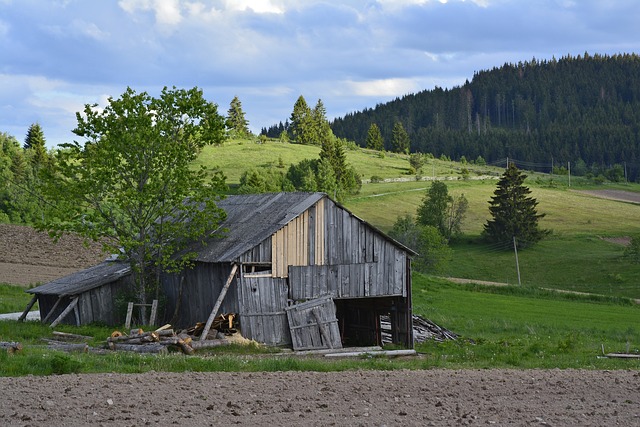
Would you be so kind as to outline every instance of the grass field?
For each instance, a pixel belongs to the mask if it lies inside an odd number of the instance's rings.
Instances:
[[[435,367],[458,368],[557,368],[640,369],[640,360],[602,358],[602,351],[640,353],[640,307],[623,299],[615,300],[568,295],[516,287],[486,287],[455,285],[440,279],[416,274],[414,278],[414,311],[461,335],[461,339],[440,344],[426,343],[415,345],[422,357],[398,360],[365,357],[361,359],[332,361],[314,358],[310,359],[283,355],[273,356],[276,350],[254,346],[237,346],[204,352],[205,357],[184,357],[181,353],[165,356],[151,356],[123,353],[106,355],[80,354],[69,355],[46,349],[40,338],[50,335],[50,328],[37,322],[18,323],[14,321],[0,321],[0,341],[21,341],[24,346],[23,351],[12,356],[0,351],[1,375],[12,376],[63,373],[178,371],[266,371],[291,370],[336,371],[351,369],[423,369]],[[56,329],[94,337],[89,345],[97,347],[105,342],[112,329],[98,326],[73,327],[62,325]]]

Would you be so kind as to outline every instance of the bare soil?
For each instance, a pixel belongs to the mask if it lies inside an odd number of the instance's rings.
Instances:
[[[87,246],[79,236],[64,235],[59,241],[54,243],[47,233],[37,231],[30,227],[8,224],[0,224],[0,283],[8,283],[16,285],[30,285],[44,283],[75,272],[81,269],[97,264],[106,258],[98,243],[92,243]]]
[[[67,375],[38,378],[0,378],[0,425],[16,426],[74,426],[213,425],[279,426],[286,425],[331,426],[524,425],[640,425],[640,373],[635,371],[516,370],[446,370],[404,371],[354,371],[334,373],[301,372],[251,373],[172,373]]]

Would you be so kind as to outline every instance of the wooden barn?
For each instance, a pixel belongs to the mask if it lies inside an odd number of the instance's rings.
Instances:
[[[164,274],[161,279],[165,302],[160,321],[172,320],[175,327],[189,327],[223,313],[236,313],[243,336],[270,345],[292,347],[297,350],[379,345],[382,341],[380,316],[391,319],[391,341],[413,349],[411,291],[411,258],[414,252],[365,222],[322,193],[304,192],[229,196],[217,204],[228,214],[213,238],[187,249],[197,254],[193,268],[178,274]],[[41,316],[51,319],[75,301],[75,317],[67,315],[65,322],[73,323],[99,321],[109,324],[123,323],[113,315],[116,287],[127,286],[128,273],[121,262],[105,263],[30,290],[40,301]]]
[[[238,313],[243,336],[271,345],[290,346],[297,350],[381,344],[380,316],[390,316],[392,341],[412,349],[411,262],[412,251],[360,219],[322,193],[279,193],[231,196],[218,203],[228,214],[222,226],[223,236],[209,240],[205,246],[195,246],[191,249],[198,252],[194,268],[179,275],[168,275],[163,278],[163,287],[167,300],[166,313],[178,313],[179,326],[192,325],[209,317],[213,307],[217,313]]]

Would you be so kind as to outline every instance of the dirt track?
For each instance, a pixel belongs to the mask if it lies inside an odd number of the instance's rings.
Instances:
[[[640,425],[640,373],[631,371],[583,371],[561,370],[537,371],[485,370],[432,370],[428,371],[360,371],[337,373],[293,372],[261,373],[153,373],[130,375],[68,375],[39,378],[0,378],[0,425],[23,426],[137,425],[217,425],[273,426],[292,425],[319,426],[361,426],[496,425],[578,425],[583,426]]]

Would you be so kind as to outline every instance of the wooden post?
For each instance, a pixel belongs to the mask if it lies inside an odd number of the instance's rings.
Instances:
[[[24,321],[27,315],[37,300],[38,299],[37,295],[34,294],[34,295],[29,303],[23,312],[18,319],[18,322],[20,322]]]
[[[51,323],[50,327],[54,327],[58,325],[76,306],[78,302],[79,299],[76,295],[62,313]]]
[[[157,313],[158,301],[157,299],[154,299],[152,303],[151,309],[151,313],[149,323],[149,325],[155,325]]]
[[[200,341],[204,341],[209,333],[211,326],[224,299],[232,281],[238,268],[238,264],[234,264],[232,268],[231,272],[224,286],[221,291],[219,296],[216,302],[208,319],[200,337]]]
[[[129,302],[127,311],[125,325],[125,329],[130,329],[131,322],[132,318],[132,315],[134,304],[133,302]]]

